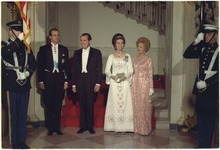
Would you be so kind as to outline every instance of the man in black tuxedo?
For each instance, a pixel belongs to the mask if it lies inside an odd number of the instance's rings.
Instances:
[[[58,29],[54,28],[49,31],[49,37],[51,41],[52,42],[41,47],[38,53],[38,87],[43,90],[44,97],[44,101],[46,109],[48,133],[47,135],[50,136],[55,132],[59,135],[63,135],[62,131],[60,129],[61,111],[62,105],[62,101],[64,97],[65,93],[65,91],[68,87],[68,51],[67,47],[64,46],[59,44],[58,43],[60,39],[60,33]]]
[[[99,92],[102,80],[102,55],[100,51],[100,50],[90,47],[91,41],[92,43],[92,38],[90,34],[89,33],[85,33],[80,36],[80,39],[81,49],[75,51],[74,54],[73,59],[72,80],[72,90],[73,92],[78,94],[79,99],[80,111],[80,123],[81,129],[77,132],[78,134],[82,133],[87,130],[92,134],[96,133],[95,132],[93,128],[94,124],[94,104],[97,98],[98,90]]]

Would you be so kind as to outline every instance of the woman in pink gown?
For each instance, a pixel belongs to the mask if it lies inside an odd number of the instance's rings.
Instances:
[[[153,86],[153,75],[152,62],[151,58],[146,55],[145,53],[149,50],[150,46],[150,40],[144,37],[140,37],[136,42],[137,50],[138,55],[133,58],[133,66],[134,72],[132,82],[132,98],[133,108],[134,128],[134,132],[139,134],[142,135],[148,135],[151,131],[152,130],[151,119],[153,107],[153,105],[150,101],[149,96],[153,94],[154,93]]]

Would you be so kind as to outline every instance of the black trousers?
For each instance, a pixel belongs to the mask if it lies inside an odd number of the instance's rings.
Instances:
[[[198,136],[199,148],[210,148],[212,147],[212,143],[214,136],[215,129],[217,121],[218,113],[218,98],[210,98],[199,96],[197,96],[196,99],[196,105],[195,105],[197,117],[197,126]]]
[[[97,97],[97,93],[94,92],[94,85],[91,83],[89,74],[83,74],[83,72],[79,80],[81,84],[76,87],[79,99],[80,111],[80,124],[81,128],[88,129],[93,128],[94,124],[94,103]]]
[[[65,91],[63,88],[64,88],[64,83],[63,74],[61,73],[48,73],[46,79],[44,94],[45,101],[44,99],[46,109],[47,121],[47,126],[49,131],[60,131],[61,110],[62,106],[62,101],[64,97]]]

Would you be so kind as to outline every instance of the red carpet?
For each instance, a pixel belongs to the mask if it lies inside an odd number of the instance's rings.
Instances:
[[[79,104],[76,96],[66,96],[65,100],[65,104],[62,109],[62,113],[61,124],[62,127],[79,127],[80,125],[80,115]],[[104,119],[106,102],[107,98],[108,91],[108,87],[105,83],[104,81],[103,81],[100,92],[99,92],[97,101],[96,101],[94,109],[94,127],[97,128],[103,128],[104,124]],[[164,88],[164,76],[160,76],[159,79],[160,80],[154,80],[154,87],[157,88]],[[156,125],[156,120],[154,116],[154,111],[153,109],[152,120],[152,128],[155,129]],[[72,91],[68,92],[71,93],[71,92]]]
[[[72,95],[73,96],[66,96],[65,100],[65,104],[62,109],[62,115],[61,122],[61,126],[66,127],[79,127],[80,125],[80,115],[79,104],[76,96]],[[102,87],[98,95],[98,97],[95,103],[94,110],[94,127],[97,128],[101,128],[104,126],[104,122],[105,108],[107,99],[108,87],[103,81]],[[70,97],[72,98],[69,98]]]
[[[79,127],[80,125],[80,113],[78,100],[77,103],[73,105],[72,99],[71,101],[67,96],[65,100],[66,102],[64,106],[63,105],[62,111],[61,126],[66,127]],[[104,120],[105,108],[103,102],[104,104],[104,96],[101,94],[99,94],[98,98],[95,104],[94,113],[94,127],[97,128],[102,128],[104,125]]]

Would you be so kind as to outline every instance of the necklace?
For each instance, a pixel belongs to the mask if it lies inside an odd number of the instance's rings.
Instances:
[[[120,51],[116,52],[118,51],[114,52],[114,56],[118,58],[120,58],[124,57],[125,53],[122,51]]]

